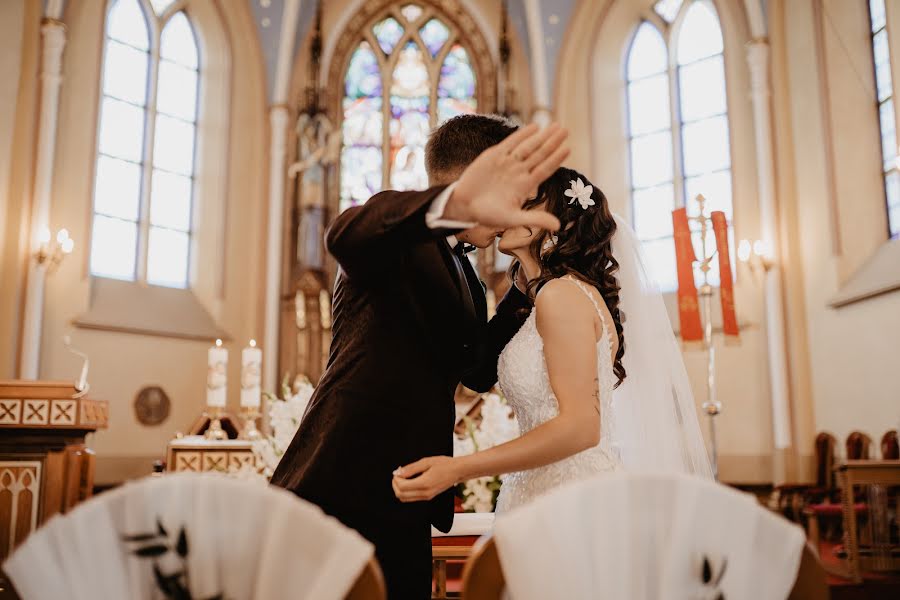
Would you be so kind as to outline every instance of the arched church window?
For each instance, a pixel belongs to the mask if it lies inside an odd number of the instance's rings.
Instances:
[[[175,0],[111,0],[106,22],[97,158],[94,191],[94,207],[90,267],[92,275],[181,288],[188,287],[191,238],[199,75],[199,53],[192,26],[184,11],[172,6]]]
[[[390,7],[364,29],[360,40],[351,54],[344,77],[340,201],[340,210],[360,204],[385,187],[400,190],[426,188],[428,183],[424,163],[424,149],[429,130],[454,115],[476,111],[477,78],[465,42],[450,20],[426,5],[400,3]]]
[[[869,0],[870,27],[876,87],[877,105],[881,138],[882,158],[882,168],[887,205],[889,237],[900,237],[900,172],[898,168],[896,123],[891,70],[890,51],[884,0]]]
[[[671,291],[677,288],[671,213],[675,207],[687,205],[689,214],[696,211],[695,197],[700,193],[706,198],[708,210],[722,210],[732,222],[732,182],[723,39],[717,14],[711,0],[662,0],[653,7],[663,22],[660,27],[647,19],[637,27],[627,55],[626,72],[633,222],[637,234],[642,241],[649,268],[663,291]],[[710,274],[711,283],[718,284],[718,267],[715,259]],[[707,236],[708,253],[715,249],[714,237]],[[699,236],[695,234],[695,245],[700,255]]]

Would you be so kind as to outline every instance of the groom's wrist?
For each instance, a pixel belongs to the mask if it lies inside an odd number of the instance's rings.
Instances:
[[[450,197],[458,183],[454,182],[445,188],[432,202],[425,216],[426,224],[430,229],[468,229],[476,225],[475,223],[464,220],[454,219],[448,215],[446,210]]]
[[[465,193],[461,193],[458,185],[454,185],[450,191],[449,197],[443,211],[443,218],[447,220],[465,222],[474,224],[475,220],[472,217],[470,206],[470,200]]]

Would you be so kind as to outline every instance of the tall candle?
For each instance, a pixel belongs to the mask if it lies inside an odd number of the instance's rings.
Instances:
[[[226,393],[228,350],[222,347],[222,339],[216,339],[216,345],[208,350],[207,405],[211,407],[218,407],[223,408],[226,404]]]
[[[241,407],[259,407],[261,399],[261,389],[260,385],[262,353],[261,349],[256,347],[256,341],[251,339],[248,347],[243,348],[242,355],[241,386]]]

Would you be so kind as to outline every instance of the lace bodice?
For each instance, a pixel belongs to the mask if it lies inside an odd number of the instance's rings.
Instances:
[[[600,443],[594,447],[550,465],[504,476],[497,508],[499,513],[529,502],[534,498],[564,483],[601,472],[617,470],[621,467],[612,443],[614,422],[612,394],[616,379],[611,356],[612,342],[599,306],[585,284],[572,278],[561,278],[575,285],[590,299],[601,318],[602,334],[597,344],[601,423]],[[559,411],[558,403],[551,386],[543,349],[543,340],[536,328],[536,308],[500,355],[498,365],[498,379],[503,392],[518,420],[522,435],[555,417]]]

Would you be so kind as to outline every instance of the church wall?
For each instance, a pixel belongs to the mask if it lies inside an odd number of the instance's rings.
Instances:
[[[877,440],[888,429],[900,426],[900,371],[897,367],[900,356],[900,294],[896,291],[834,309],[830,304],[841,288],[887,244],[897,245],[900,241],[887,242],[878,132],[865,4],[826,0],[824,38],[828,82],[824,86],[815,67],[822,56],[816,49],[814,12],[811,0],[770,2],[771,19],[784,19],[774,31],[791,32],[784,38],[787,74],[782,89],[776,89],[776,108],[789,113],[792,143],[781,134],[779,152],[794,168],[782,170],[782,204],[796,220],[788,225],[798,247],[797,263],[787,281],[788,293],[801,289],[807,323],[805,345],[808,349],[816,430],[830,431],[843,441],[851,430],[860,429]],[[898,32],[900,12],[896,3],[888,2],[893,30]],[[823,128],[823,100],[826,92],[832,108],[827,130]],[[831,135],[834,149],[833,165],[826,159],[824,135]],[[893,43],[893,61],[895,86],[900,53]],[[836,212],[830,206],[829,181],[833,176]],[[891,264],[894,275],[900,267],[900,258]]]
[[[624,67],[631,37],[653,3],[643,0],[611,0],[602,2],[583,2],[577,7],[564,40],[559,63],[562,67],[556,75],[555,115],[570,131],[572,154],[569,162],[603,189],[614,211],[630,219],[630,195]],[[717,419],[721,475],[726,481],[771,481],[773,444],[762,287],[757,279],[742,265],[738,265],[735,295],[738,318],[742,328],[740,346],[732,346],[716,341],[718,396],[724,407]],[[735,239],[758,238],[759,226],[755,152],[749,76],[744,46],[749,39],[741,3],[730,1],[716,1],[725,40],[726,71],[734,189]],[[699,410],[706,396],[706,353],[690,350],[683,353]],[[675,294],[665,295],[672,323],[677,330],[678,320]],[[722,327],[718,306],[714,307],[714,326]],[[701,426],[708,435],[706,418],[701,416]]]
[[[91,396],[110,402],[110,428],[95,435],[92,445],[98,454],[96,482],[103,483],[148,474],[153,460],[164,456],[166,443],[178,431],[185,431],[205,407],[206,353],[211,341],[78,328],[72,324],[90,308],[92,295],[98,293],[89,276],[90,231],[105,1],[86,0],[69,4],[65,18],[68,31],[53,187],[52,228],[68,227],[76,242],[75,251],[47,281],[40,377],[48,379],[73,379],[81,363],[62,346],[61,337],[70,334],[74,345],[91,357]],[[198,30],[202,68],[207,69],[207,91],[201,82],[196,209],[197,216],[193,284],[194,295],[229,338],[229,408],[236,414],[239,394],[240,350],[250,338],[260,338],[263,280],[262,229],[265,223],[267,122],[265,112],[265,74],[253,23],[246,6],[212,0],[195,3],[191,16]],[[145,426],[138,422],[132,405],[138,391],[146,385],[160,385],[171,398],[171,414],[161,425]]]
[[[41,3],[36,0],[11,0],[0,3],[0,79],[6,83],[0,90],[0,274],[4,288],[0,296],[0,379],[12,378],[16,375],[21,318],[21,304],[24,291],[26,260],[28,249],[27,229],[29,218],[35,136],[37,131],[38,71],[40,48]]]

